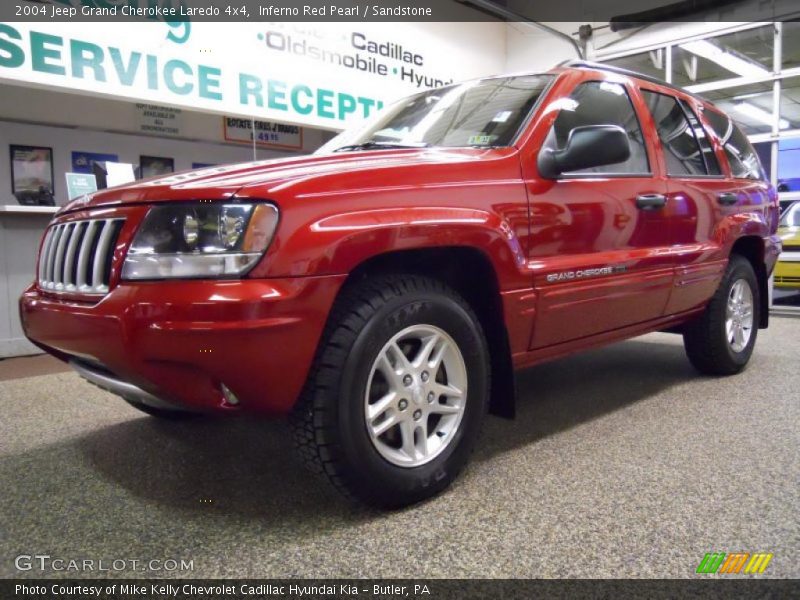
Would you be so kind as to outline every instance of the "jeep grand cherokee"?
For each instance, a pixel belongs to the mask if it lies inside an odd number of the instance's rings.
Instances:
[[[82,376],[153,416],[174,418],[199,413],[260,413],[291,416],[298,447],[309,465],[350,496],[385,508],[413,503],[445,489],[467,461],[485,414],[514,415],[514,370],[570,353],[659,330],[682,332],[689,360],[702,373],[731,376],[746,366],[760,329],[767,326],[767,282],[779,253],[777,198],[750,143],[730,118],[702,99],[655,80],[604,66],[581,63],[538,74],[487,78],[418,93],[392,105],[367,124],[336,137],[313,156],[286,158],[170,175],[95,193],[61,209],[43,236],[36,278],[19,303],[26,335],[46,351],[72,364]]]

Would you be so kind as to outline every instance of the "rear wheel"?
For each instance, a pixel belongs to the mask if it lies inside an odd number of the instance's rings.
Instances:
[[[376,506],[391,508],[410,504],[434,495],[449,485],[466,462],[477,438],[488,400],[489,372],[487,344],[476,316],[460,295],[436,280],[414,275],[394,275],[368,280],[344,291],[333,312],[306,388],[292,416],[298,450],[310,469],[327,476],[346,495]]]
[[[756,275],[749,261],[739,255],[732,255],[720,286],[702,315],[686,326],[684,332],[684,344],[690,362],[702,373],[714,375],[728,375],[740,372],[746,365],[751,357],[757,336],[759,319],[759,290]]]

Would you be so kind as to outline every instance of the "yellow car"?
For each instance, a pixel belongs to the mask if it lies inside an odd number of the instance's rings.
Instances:
[[[800,289],[800,201],[792,204],[782,215],[779,223],[778,234],[781,238],[783,243],[783,249],[776,266],[774,274],[775,287],[782,289]]]

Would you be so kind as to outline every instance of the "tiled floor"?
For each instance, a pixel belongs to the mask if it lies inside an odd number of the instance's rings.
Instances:
[[[131,577],[692,577],[705,552],[774,552],[766,577],[800,578],[800,401],[800,319],[776,318],[760,333],[751,365],[740,375],[724,378],[701,377],[688,364],[679,335],[654,334],[538,366],[520,373],[517,419],[488,418],[469,468],[444,495],[406,510],[382,513],[350,505],[292,459],[291,437],[284,423],[251,419],[164,421],[143,415],[119,399],[92,386],[71,372],[21,377],[32,370],[64,370],[45,356],[5,363],[2,372],[19,378],[0,382],[0,577],[74,577],[73,572],[16,571],[13,558],[22,551],[62,558],[192,560],[193,570],[171,572],[126,570],[116,575]]]
[[[20,378],[51,374],[68,371],[71,369],[64,363],[49,355],[45,354],[40,355],[0,359],[0,381],[5,381]]]

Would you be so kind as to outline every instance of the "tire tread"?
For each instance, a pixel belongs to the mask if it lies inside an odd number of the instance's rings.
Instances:
[[[394,298],[415,292],[425,291],[445,295],[462,306],[477,323],[477,316],[463,298],[443,283],[435,279],[415,274],[390,274],[367,279],[345,288],[335,303],[325,328],[304,389],[289,417],[296,451],[308,470],[326,478],[338,491],[351,500],[366,500],[353,493],[353,487],[342,462],[342,451],[337,436],[337,401],[339,376],[348,357],[348,352],[367,323],[385,304]]]
[[[684,328],[684,345],[687,356],[694,367],[702,373],[710,375],[731,375],[739,372],[745,367],[756,338],[760,306],[758,285],[751,286],[754,302],[754,326],[751,336],[751,341],[746,349],[748,353],[743,363],[738,362],[732,358],[727,342],[719,337],[718,331],[724,331],[728,293],[733,279],[737,271],[745,271],[751,279],[751,283],[755,281],[755,273],[749,260],[734,253],[730,259],[727,269],[719,286],[703,313]]]

